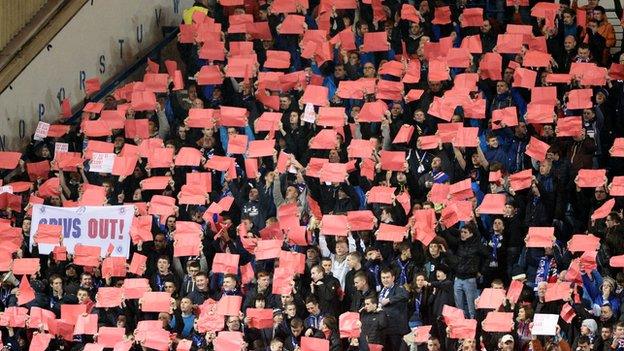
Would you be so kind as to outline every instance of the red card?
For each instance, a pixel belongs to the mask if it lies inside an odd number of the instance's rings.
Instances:
[[[523,285],[522,281],[516,280],[512,280],[508,290],[507,293],[506,297],[510,302],[515,304],[518,300],[522,291],[523,287]]]
[[[326,235],[347,236],[349,231],[348,224],[348,219],[346,215],[324,215],[322,221],[321,234]]]
[[[106,278],[109,277],[126,277],[126,261],[125,257],[108,257],[103,260],[102,266],[102,276]]]
[[[272,259],[278,257],[280,253],[283,241],[281,240],[259,240],[255,252],[256,260]]]
[[[591,234],[574,234],[567,245],[569,251],[574,252],[597,251],[600,245],[600,238],[597,237]]]
[[[597,187],[605,185],[606,181],[606,169],[580,169],[578,173],[578,180],[577,185],[582,188],[585,187]]]
[[[388,42],[387,34],[384,30],[383,32],[368,32],[364,34],[364,38],[362,52],[379,52],[388,51],[390,48]]]
[[[146,312],[170,312],[171,308],[171,295],[166,292],[145,292],[143,296],[140,300],[141,306],[141,311]]]
[[[235,296],[223,295],[217,303],[216,308],[217,306],[216,313],[224,316],[238,316],[240,313],[242,302],[242,296]]]
[[[558,118],[557,121],[556,131],[557,137],[575,137],[580,135],[582,131],[582,121],[581,117],[568,117],[564,118]]]
[[[238,268],[240,255],[235,254],[223,253],[216,253],[213,261],[212,270],[213,272],[220,273],[238,274]]]
[[[407,232],[407,228],[402,226],[393,225],[384,223],[381,223],[376,233],[377,240],[384,241],[402,242]]]
[[[534,137],[531,137],[526,149],[525,153],[537,161],[542,162],[546,159],[546,154],[551,145],[545,143]]]
[[[300,345],[301,351],[329,351],[329,340],[311,337],[307,337],[303,336],[301,339]]]
[[[102,347],[113,348],[119,342],[123,340],[125,335],[125,329],[116,327],[106,327],[102,326],[104,327],[100,327],[98,331],[97,344],[104,346]]]
[[[358,211],[348,211],[347,216],[348,224],[351,231],[372,230],[375,224],[375,217],[371,210],[360,210]]]
[[[339,329],[341,338],[356,338],[360,336],[361,329],[358,323],[360,321],[360,317],[359,313],[355,312],[345,312],[339,316]]]
[[[145,272],[146,268],[147,257],[141,254],[135,252],[133,254],[129,269],[128,270],[129,272],[137,275],[140,276]],[[150,219],[149,215],[144,217],[146,217]],[[150,224],[151,226],[151,222],[150,220]]]
[[[529,227],[528,233],[526,239],[526,247],[550,248],[553,244],[554,238],[554,227]]]
[[[491,332],[501,332],[503,333],[512,331],[514,327],[513,312],[498,312],[492,311],[487,314],[486,318],[482,322],[482,326],[484,331]]]
[[[462,127],[459,128],[455,137],[453,141],[454,146],[459,147],[478,147],[478,138],[479,128],[475,127]]]
[[[99,246],[92,246],[77,244],[74,248],[74,263],[78,265],[89,267],[97,267],[100,265],[101,249]]]
[[[434,18],[431,23],[434,24],[442,25],[451,23],[451,10],[449,6],[445,6],[441,7],[436,7],[434,13]]]
[[[486,194],[481,203],[479,207],[479,213],[484,214],[504,214],[506,199],[506,194]]]
[[[382,170],[399,171],[405,171],[406,156],[405,151],[389,151],[383,150],[380,152],[380,156],[381,166]]]
[[[502,305],[504,301],[506,296],[505,294],[505,290],[501,289],[487,288],[482,291],[482,292],[476,305],[476,309],[497,309]]]
[[[605,202],[605,203],[595,210],[591,217],[592,220],[606,218],[608,214],[612,212],[613,208],[615,205],[615,199],[610,199]]]
[[[248,308],[246,311],[246,316],[250,318],[250,322],[249,326],[252,328],[262,329],[271,328],[273,327],[273,309],[264,309]]]

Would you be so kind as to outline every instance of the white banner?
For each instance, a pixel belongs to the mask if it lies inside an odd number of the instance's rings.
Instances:
[[[113,153],[97,153],[93,152],[89,170],[89,171],[96,173],[111,173],[113,168],[114,162],[116,155]]]
[[[129,258],[130,248],[130,229],[134,212],[133,206],[102,206],[58,207],[34,204],[32,214],[32,224],[30,234],[30,247],[32,247],[39,224],[62,225],[63,239],[62,243],[70,254],[74,254],[74,246],[78,244],[101,247],[101,253],[102,257],[106,256],[109,246],[113,246],[112,256],[124,257]],[[50,254],[55,246],[51,244],[39,244],[39,254]]]

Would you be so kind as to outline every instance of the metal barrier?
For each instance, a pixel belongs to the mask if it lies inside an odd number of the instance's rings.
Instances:
[[[161,50],[163,49],[176,38],[179,31],[179,27],[162,27],[164,38],[156,44],[125,70],[112,79],[106,82],[101,88],[90,100],[93,101],[99,101],[115,90],[119,85],[125,81],[140,68],[146,65],[148,58],[154,58],[158,57]],[[71,124],[74,124],[82,114],[82,108],[73,114],[71,118],[69,118],[67,122]]]

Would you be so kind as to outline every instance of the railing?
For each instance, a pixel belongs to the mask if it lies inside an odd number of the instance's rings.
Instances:
[[[114,91],[119,86],[123,83],[139,69],[145,67],[148,58],[159,61],[160,52],[177,37],[179,31],[179,27],[163,27],[163,39],[158,42],[145,52],[132,64],[125,69],[125,70],[102,85],[100,90],[90,99],[93,101],[99,101]],[[67,122],[71,124],[74,124],[82,114],[82,109],[78,109]]]
[[[0,0],[0,50],[2,50],[13,37],[32,20],[38,11],[41,10],[48,0]]]

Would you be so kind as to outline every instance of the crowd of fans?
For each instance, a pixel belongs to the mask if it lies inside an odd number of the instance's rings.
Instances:
[[[0,153],[3,181],[0,262],[2,270],[0,329],[6,350],[151,350],[430,350],[624,350],[624,315],[620,309],[624,295],[624,231],[620,196],[624,196],[624,142],[624,56],[617,54],[615,31],[597,0],[585,4],[517,0],[497,1],[296,0],[292,1],[202,0],[184,11],[177,42],[179,58],[151,58],[143,81],[126,84],[100,102],[88,100],[99,89],[97,78],[87,81],[87,103],[79,121],[70,121],[67,101],[62,107],[64,117],[36,135],[18,159]],[[57,206],[135,206],[130,259],[113,270],[115,257],[104,257],[95,266],[74,261],[60,246],[50,255],[39,254],[37,235],[30,230],[33,204]],[[92,153],[116,153],[112,173],[90,172]],[[14,274],[12,268],[29,258],[39,262],[32,274]],[[180,248],[196,238],[198,245],[189,251]],[[555,315],[556,322],[546,323],[542,315]]]

